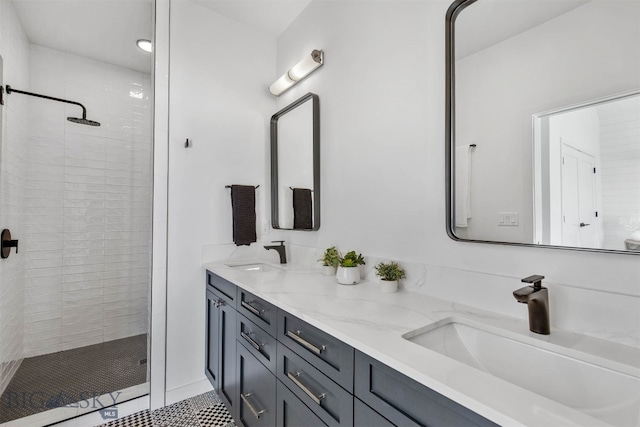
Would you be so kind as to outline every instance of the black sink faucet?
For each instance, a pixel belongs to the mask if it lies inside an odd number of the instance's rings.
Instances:
[[[535,333],[546,335],[550,334],[549,306],[548,289],[540,285],[545,276],[537,275],[533,275],[520,280],[525,283],[532,283],[532,286],[526,286],[513,292],[513,294],[517,301],[528,305],[529,323],[530,330]]]
[[[263,247],[267,250],[273,249],[277,251],[279,255],[280,259],[280,264],[285,264],[287,263],[286,254],[286,249],[284,245],[284,241],[280,240],[281,241],[272,241],[272,243],[279,243],[279,245],[268,245]]]

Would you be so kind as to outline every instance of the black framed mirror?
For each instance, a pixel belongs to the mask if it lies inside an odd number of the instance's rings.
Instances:
[[[447,231],[452,240],[632,254],[640,254],[640,131],[640,19],[640,2],[635,1],[527,0],[457,0],[449,8],[446,18],[446,151]]]
[[[318,94],[308,93],[272,116],[270,128],[271,150],[271,220],[273,229],[311,231],[319,230],[320,225],[320,111]]]

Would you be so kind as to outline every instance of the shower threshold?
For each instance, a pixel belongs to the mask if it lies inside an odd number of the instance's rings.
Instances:
[[[48,411],[57,413],[55,417],[64,416],[59,420],[98,410],[148,393],[147,374],[147,334],[140,335],[24,359],[22,363],[0,398],[0,423],[31,416]]]

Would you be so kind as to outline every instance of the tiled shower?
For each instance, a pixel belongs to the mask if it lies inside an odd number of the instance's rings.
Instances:
[[[53,405],[12,414],[5,407],[7,393],[25,385],[23,378],[34,376],[23,371],[36,362],[51,360],[68,363],[71,355],[111,354],[112,360],[92,358],[105,378],[112,377],[109,370],[128,363],[125,369],[143,370],[142,383],[147,379],[146,356],[150,314],[149,309],[151,258],[152,148],[151,126],[152,106],[151,75],[31,43],[26,35],[11,1],[0,0],[0,54],[3,60],[3,84],[17,89],[80,102],[87,108],[87,118],[102,123],[99,127],[86,126],[66,121],[67,116],[80,116],[80,107],[13,93],[5,96],[5,104],[2,108],[2,133],[0,163],[0,228],[10,228],[13,238],[19,240],[19,251],[0,263],[0,422],[57,407]],[[79,360],[67,376],[79,377],[88,364]],[[118,385],[92,382],[85,391],[102,391]],[[123,346],[122,354],[110,346],[112,342]],[[136,347],[138,353],[125,355],[126,350]],[[45,391],[32,384],[30,391]]]

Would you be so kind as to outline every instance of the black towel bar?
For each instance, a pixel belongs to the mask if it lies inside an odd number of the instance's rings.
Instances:
[[[230,188],[233,186],[231,185],[225,185],[225,188]],[[254,187],[257,189],[260,185],[258,185]]]
[[[294,191],[293,190],[295,189],[289,186],[290,190]],[[310,189],[311,192],[314,192],[314,190]]]

